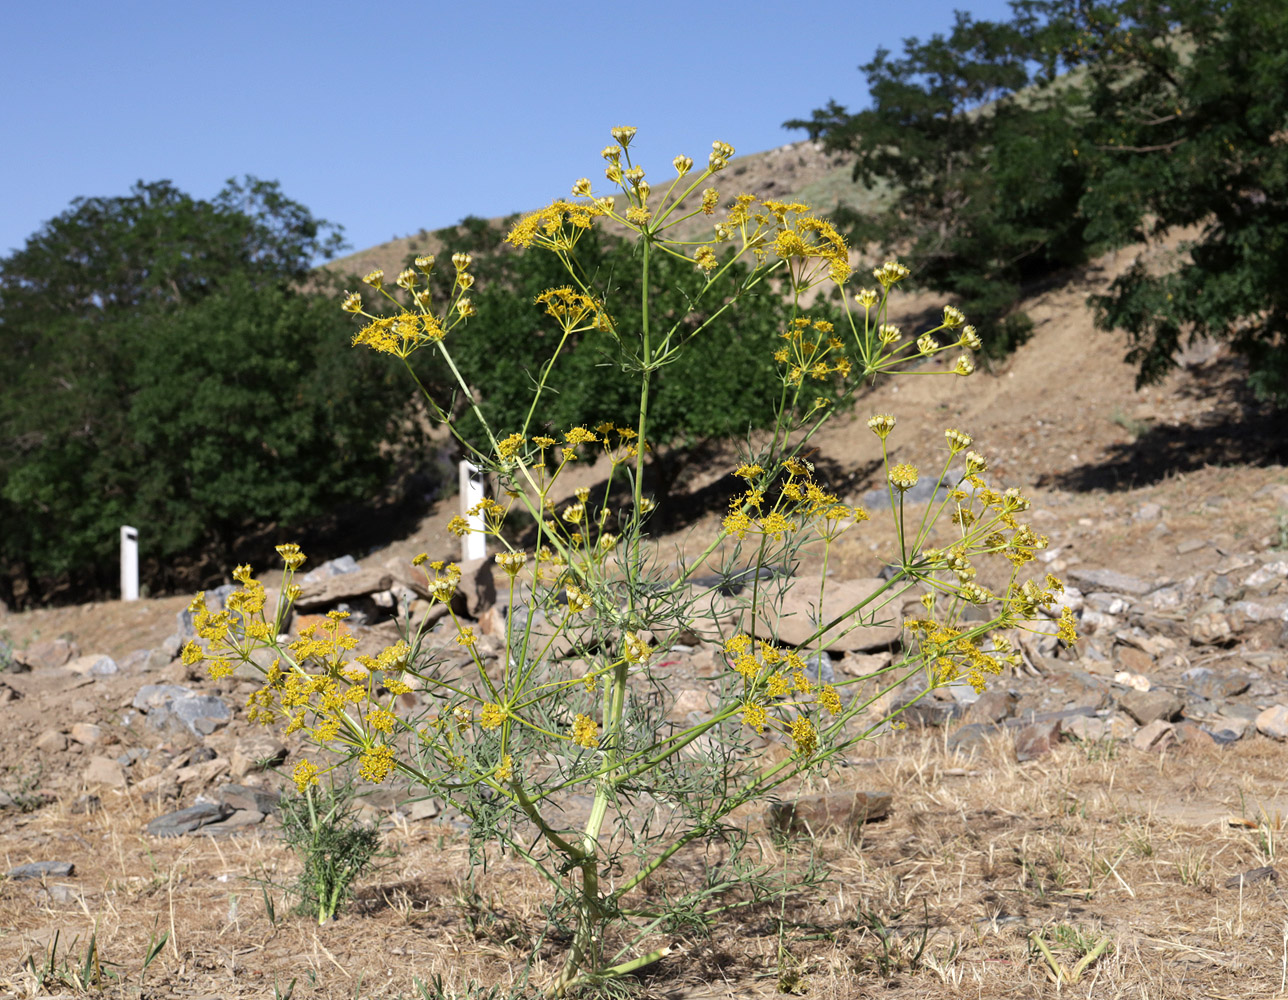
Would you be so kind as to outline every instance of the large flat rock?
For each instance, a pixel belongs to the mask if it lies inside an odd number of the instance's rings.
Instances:
[[[392,583],[392,574],[378,570],[366,569],[326,578],[316,582],[304,585],[301,593],[294,603],[295,608],[302,611],[327,607],[346,600],[361,597],[389,589]]]
[[[779,605],[781,615],[773,625],[781,642],[795,646],[807,645],[811,649],[823,648],[832,652],[867,651],[885,648],[899,639],[901,630],[898,598],[883,608],[879,606],[887,595],[882,595],[856,611],[858,607],[886,583],[880,579],[828,580],[820,608],[820,577],[805,575],[792,579],[790,588]],[[819,627],[835,622],[820,638],[813,638]],[[883,624],[865,624],[874,618]]]

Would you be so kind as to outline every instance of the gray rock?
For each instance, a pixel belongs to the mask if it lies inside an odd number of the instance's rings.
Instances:
[[[200,694],[182,685],[162,684],[142,686],[132,702],[134,708],[146,713],[150,724],[156,728],[190,732],[197,736],[206,736],[230,721],[233,715],[227,705],[216,696]]]
[[[1107,615],[1116,616],[1123,616],[1130,608],[1132,604],[1120,594],[1101,591],[1095,591],[1085,595],[1085,608]]]
[[[151,835],[165,837],[179,836],[196,830],[205,825],[218,822],[226,818],[233,810],[222,803],[204,802],[158,817],[147,824],[146,832]]]
[[[193,831],[193,835],[212,837],[232,836],[238,834],[250,832],[264,820],[264,814],[254,810],[238,810],[224,820],[205,825]]]
[[[1244,580],[1244,586],[1250,589],[1260,588],[1271,583],[1276,583],[1288,576],[1288,562],[1281,561],[1264,564],[1260,569],[1255,571]]]
[[[933,477],[922,476],[912,488],[904,493],[903,498],[905,505],[923,503],[931,500],[935,493],[935,481]],[[863,494],[860,501],[862,505],[870,510],[889,509],[890,501],[890,495],[887,487],[880,487],[868,491]]]
[[[1066,570],[1067,577],[1084,591],[1105,591],[1136,596],[1143,596],[1158,588],[1160,584],[1109,569],[1091,569],[1078,566]]]
[[[171,719],[176,720],[195,735],[206,736],[228,723],[232,717],[231,711],[221,699],[212,695],[196,695],[175,699],[169,706],[169,715]]]
[[[393,580],[390,574],[376,570],[360,570],[355,572],[327,578],[315,583],[305,585],[294,606],[299,611],[319,610],[334,606],[346,600],[360,598],[376,592],[388,590]]]
[[[1232,618],[1236,616],[1244,622],[1257,623],[1265,621],[1283,621],[1288,622],[1288,602],[1245,601],[1241,600],[1233,604],[1227,611]]]
[[[1156,611],[1168,611],[1180,608],[1184,601],[1184,596],[1180,588],[1173,586],[1161,588],[1149,594],[1146,600],[1150,607]]]
[[[259,788],[235,784],[229,784],[220,787],[217,793],[220,801],[233,810],[253,811],[265,814],[277,813],[279,809],[281,793],[273,789]]]
[[[1205,667],[1198,667],[1185,671],[1182,675],[1188,690],[1198,697],[1214,701],[1220,701],[1246,692],[1254,678],[1240,671],[1218,672]]]
[[[109,656],[98,654],[91,654],[86,656],[79,657],[66,664],[66,668],[72,672],[82,676],[111,676],[121,671],[119,665]]]
[[[168,684],[150,684],[140,688],[132,702],[134,708],[146,713],[158,708],[163,708],[176,698],[189,696],[197,693],[192,689],[180,685]]]
[[[835,680],[835,673],[831,657],[825,652],[817,651],[805,657],[806,667],[806,675],[816,685],[832,684]]]
[[[75,863],[54,861],[41,861],[16,866],[9,871],[7,877],[12,880],[29,879],[42,879],[48,877],[69,877],[73,875],[75,870]]]
[[[335,576],[359,572],[360,567],[355,559],[347,554],[323,563],[305,575],[302,579],[301,584],[309,584],[318,583]]]
[[[404,810],[407,818],[412,821],[421,821],[433,819],[439,816],[443,810],[442,804],[439,800],[432,798],[422,798],[407,803]]]
[[[889,814],[892,804],[892,794],[888,792],[870,792],[859,791],[807,796],[791,802],[778,802],[770,805],[765,814],[766,827],[781,835],[801,834],[819,836],[830,830],[851,833],[867,822],[884,818]]]
[[[1179,698],[1167,691],[1156,689],[1145,691],[1130,689],[1120,695],[1119,706],[1141,725],[1146,725],[1157,720],[1170,721],[1180,716],[1184,706]]]

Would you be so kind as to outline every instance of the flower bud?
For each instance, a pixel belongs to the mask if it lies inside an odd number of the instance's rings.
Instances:
[[[361,295],[355,292],[348,292],[343,300],[341,307],[344,311],[354,313],[360,312],[363,306]]]
[[[458,271],[468,269],[472,263],[472,258],[470,254],[458,252],[452,255],[452,260],[453,264]]]
[[[591,181],[587,178],[581,178],[575,182],[572,188],[572,194],[577,197],[590,197],[592,188]]]
[[[693,162],[692,158],[682,155],[673,158],[673,165],[680,177],[684,176],[693,168]]]
[[[379,287],[383,284],[384,272],[380,269],[375,269],[362,278],[363,282],[373,287]]]
[[[878,414],[870,418],[867,423],[869,427],[883,442],[895,426],[895,416],[887,414]]]

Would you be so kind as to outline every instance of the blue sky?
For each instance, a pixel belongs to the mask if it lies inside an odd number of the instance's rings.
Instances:
[[[152,2],[56,2],[0,4],[0,128],[7,154],[0,158],[0,255],[6,255],[77,196],[124,195],[135,181],[168,179],[196,197],[212,197],[228,177],[249,174],[280,181],[286,194],[343,227],[354,249],[455,222],[467,214],[490,216],[534,208],[564,194],[578,176],[598,176],[611,125],[637,125],[638,161],[658,172],[679,152],[702,160],[716,137],[749,154],[804,137],[780,126],[833,98],[855,110],[867,103],[860,65],[881,45],[898,50],[904,38],[949,30],[957,7],[983,19],[1007,16],[1003,0],[886,2],[815,0],[795,7],[780,0],[741,0],[737,4],[667,0],[646,4],[607,2],[332,3]]]

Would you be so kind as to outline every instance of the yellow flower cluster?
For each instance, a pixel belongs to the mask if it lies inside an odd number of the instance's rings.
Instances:
[[[537,246],[561,252],[571,251],[582,235],[592,227],[595,218],[608,214],[607,208],[599,202],[579,203],[557,200],[545,208],[524,217],[514,226],[505,241],[514,246],[523,248]],[[589,183],[584,193],[589,194]]]
[[[821,488],[812,480],[812,465],[802,460],[789,457],[778,466],[780,481],[778,496],[772,505],[767,506],[765,489],[756,483],[764,478],[765,470],[757,463],[743,463],[732,474],[749,482],[749,488],[729,500],[728,513],[722,522],[725,533],[741,540],[751,533],[775,540],[812,525],[824,539],[833,540],[852,524],[868,520],[870,516],[864,509],[843,504],[837,496]]]
[[[766,639],[756,643],[747,633],[736,633],[725,640],[724,649],[733,670],[743,678],[744,696],[741,712],[744,724],[759,734],[768,728],[792,738],[798,754],[809,758],[819,749],[818,733],[808,714],[817,708],[837,717],[845,710],[840,694],[832,684],[825,684],[818,688],[808,677],[808,665],[798,651],[781,648]],[[784,714],[793,709],[799,713],[790,719]],[[773,708],[776,714],[771,716],[766,705]]]
[[[809,206],[766,201],[764,205],[775,217],[781,227],[773,241],[773,250],[779,258],[788,262],[793,288],[801,292],[828,278],[837,285],[844,285],[852,272],[848,245],[830,222],[813,216],[796,214],[794,222],[788,220],[789,214],[807,211]]]
[[[791,327],[780,336],[786,343],[774,352],[774,360],[785,367],[784,380],[788,386],[800,386],[807,377],[816,381],[825,381],[833,376],[848,377],[852,369],[851,361],[843,354],[844,342],[834,334],[834,324],[825,320],[812,320],[802,317],[796,319]]]

